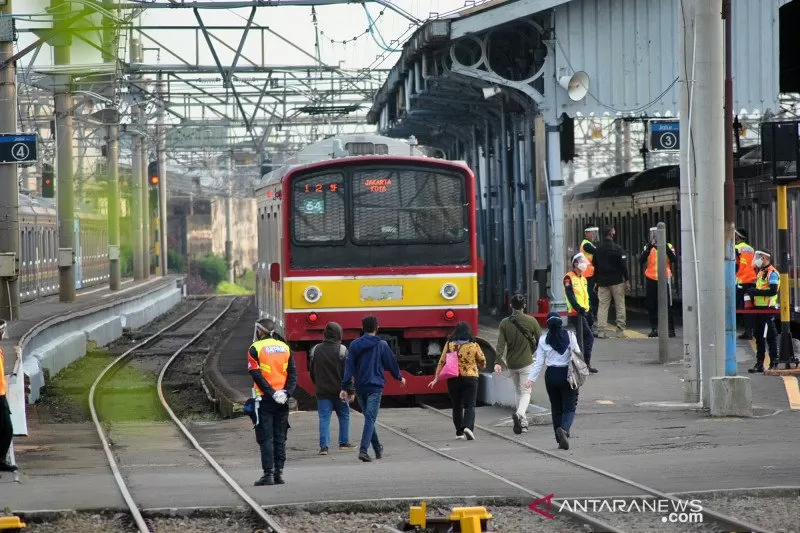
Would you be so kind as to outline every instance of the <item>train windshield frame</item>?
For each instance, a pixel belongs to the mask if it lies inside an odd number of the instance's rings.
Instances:
[[[413,164],[388,161],[384,163],[367,162],[332,168],[322,168],[293,175],[290,182],[289,242],[292,248],[291,267],[297,269],[333,267],[386,266],[461,265],[470,264],[469,211],[469,173],[463,170],[435,165]]]

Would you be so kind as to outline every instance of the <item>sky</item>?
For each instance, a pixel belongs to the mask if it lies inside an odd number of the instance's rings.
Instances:
[[[361,5],[340,5],[316,7],[322,61],[337,66],[341,61],[346,69],[357,69],[372,66],[391,69],[400,54],[392,51],[383,55],[388,58],[379,65],[375,64],[376,57],[387,50],[397,49],[413,31],[408,20],[377,3],[369,2],[367,8],[372,18],[377,20],[373,26],[374,36],[364,32],[370,25],[364,9]],[[258,7],[254,22],[258,25],[269,27],[309,52],[314,53],[315,33],[310,7],[278,7]],[[265,33],[264,44],[266,63],[277,65],[311,65],[313,60],[277,37]],[[154,30],[148,33],[190,62],[194,62],[198,54],[193,31],[176,31]],[[446,13],[465,7],[465,0],[393,0],[396,4],[420,19],[427,19],[434,13]],[[146,9],[141,18],[141,24],[147,26],[167,25],[196,26],[197,22],[191,9]],[[14,15],[33,15],[33,20],[18,20],[17,27],[22,28],[45,25],[46,19],[42,17],[50,0],[13,0]],[[200,10],[205,25],[245,25],[251,8]],[[87,45],[78,43],[73,46],[73,63],[94,63],[100,61],[100,54]],[[261,31],[251,31],[242,53],[259,63],[262,55]],[[181,61],[164,51],[146,50],[145,62],[149,64],[173,64]],[[242,31],[218,31],[214,33],[235,48],[239,41]],[[213,64],[213,58],[201,35],[199,50],[201,64]],[[50,47],[42,50],[36,60],[36,66],[53,64]],[[34,41],[34,35],[21,32],[17,47],[21,48]],[[218,52],[222,63],[230,63],[234,53],[219,46]],[[21,60],[22,67],[28,63],[28,58]]]

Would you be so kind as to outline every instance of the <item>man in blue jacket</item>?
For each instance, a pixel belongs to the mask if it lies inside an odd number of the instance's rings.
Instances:
[[[369,315],[362,320],[363,335],[350,344],[341,386],[340,399],[347,401],[347,389],[352,378],[355,377],[355,392],[364,417],[364,425],[358,458],[366,463],[371,461],[368,451],[371,442],[377,460],[382,457],[383,448],[379,441],[375,426],[379,411],[382,394],[386,380],[384,372],[388,370],[405,388],[407,380],[402,376],[394,355],[388,344],[377,336],[378,321],[375,316]]]

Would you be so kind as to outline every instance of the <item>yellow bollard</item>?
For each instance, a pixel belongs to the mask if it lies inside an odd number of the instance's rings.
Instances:
[[[0,530],[21,529],[26,527],[25,523],[21,522],[20,518],[16,516],[0,516]]]
[[[460,529],[461,533],[480,533],[483,531],[481,521],[491,519],[492,515],[487,511],[485,507],[463,507],[461,508],[453,508],[449,517],[450,521],[458,521],[460,525]]]
[[[411,506],[409,513],[409,525],[418,526],[424,528],[426,527],[426,503],[423,501],[420,506]]]

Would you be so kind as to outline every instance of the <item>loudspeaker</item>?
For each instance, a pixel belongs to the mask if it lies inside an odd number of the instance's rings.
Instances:
[[[587,72],[579,71],[571,76],[564,76],[559,78],[559,83],[567,92],[571,100],[576,101],[583,99],[588,92],[589,86],[589,78]]]

